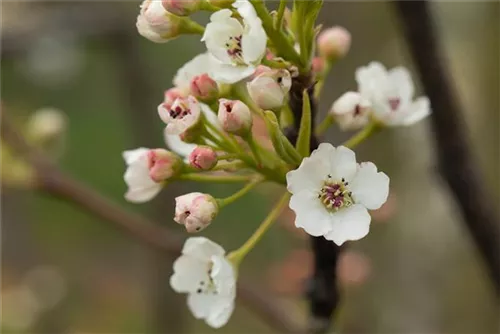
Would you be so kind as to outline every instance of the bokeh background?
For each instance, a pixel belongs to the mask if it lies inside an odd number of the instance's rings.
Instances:
[[[68,128],[59,161],[63,169],[130,210],[143,213],[179,233],[184,229],[172,221],[174,196],[196,189],[222,195],[235,190],[232,186],[169,185],[162,195],[144,205],[130,205],[123,200],[124,192],[122,150],[138,147],[162,147],[162,124],[155,111],[178,68],[205,48],[198,37],[186,37],[164,44],[155,44],[141,37],[134,28],[139,2],[70,1],[46,2],[3,1],[2,5],[1,98],[5,111],[20,124],[39,107],[57,107],[68,115]],[[350,245],[337,268],[344,297],[336,315],[337,331],[348,333],[498,333],[499,313],[491,283],[444,184],[437,175],[429,126],[426,120],[412,127],[384,131],[357,149],[359,159],[373,161],[391,177],[391,196],[388,204],[375,213],[371,232],[367,238]],[[157,253],[83,210],[34,191],[5,186],[2,190],[2,265],[1,278],[2,314],[1,326],[5,333],[207,333],[214,331],[189,315],[183,296],[175,295],[169,288],[172,259]],[[500,7],[498,2],[435,2],[432,6],[444,51],[464,110],[476,158],[494,203],[499,203],[499,40]],[[379,60],[391,67],[401,64],[413,68],[392,4],[384,2],[326,2],[319,20],[324,26],[342,25],[352,32],[353,44],[349,55],[334,67],[319,106],[322,114],[343,91],[355,89],[354,70],[372,60]],[[307,319],[307,303],[302,299],[311,268],[308,239],[293,227],[293,214],[287,212],[244,262],[241,274],[276,296],[296,319]],[[228,208],[204,234],[230,249],[240,246],[260,221],[277,195],[277,188],[266,185]],[[222,333],[273,332],[241,304]],[[324,139],[338,144],[348,136],[332,127]],[[198,15],[200,22],[207,22],[208,15]]]

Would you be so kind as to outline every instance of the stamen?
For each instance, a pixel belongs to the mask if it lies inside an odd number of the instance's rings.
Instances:
[[[332,175],[328,175],[328,180],[325,182],[318,195],[318,199],[320,199],[324,206],[330,211],[337,211],[342,208],[350,207],[354,202],[351,196],[353,194],[346,188],[348,185],[348,181],[347,183],[343,177],[340,182],[330,180]]]

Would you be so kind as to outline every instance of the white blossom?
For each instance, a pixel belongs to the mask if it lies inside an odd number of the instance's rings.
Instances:
[[[163,122],[167,124],[166,132],[170,134],[177,135],[195,126],[199,122],[201,113],[200,110],[200,104],[193,96],[189,96],[186,98],[177,98],[172,105],[164,102],[158,106],[158,113]]]
[[[161,191],[162,187],[161,183],[155,182],[150,176],[148,154],[150,150],[146,148],[140,148],[123,152],[123,157],[127,165],[126,171],[124,175],[124,179],[128,187],[125,197],[129,202],[139,203],[149,201]]]
[[[181,92],[183,94],[187,95],[190,91],[190,84],[193,78],[208,72],[209,68],[212,64],[210,58],[211,57],[209,53],[205,52],[196,56],[182,66],[177,72],[173,79],[173,83]]]
[[[221,246],[204,237],[193,237],[186,240],[184,245],[181,256],[175,261],[173,267],[174,273],[170,279],[170,284],[177,293],[188,293],[187,303],[190,310],[197,319],[203,319],[210,327],[219,328],[225,325],[228,321],[234,309],[234,302],[236,295],[236,279],[234,270],[232,265],[225,257],[225,251]]]
[[[184,142],[178,134],[172,134],[168,133],[166,127],[164,133],[164,138],[165,142],[169,149],[183,157],[184,157],[186,162],[188,162],[188,157],[197,146],[196,144]],[[200,103],[200,108],[202,113],[207,121],[214,125],[219,126],[217,115],[209,108],[206,104]]]
[[[404,126],[411,125],[421,120],[430,114],[430,103],[427,97],[420,97],[414,100],[414,85],[409,72],[405,67],[397,67],[388,71],[381,63],[376,62],[372,62],[367,66],[358,68],[355,75],[358,86],[358,91],[364,99],[370,101],[373,109],[373,116],[380,122],[388,126]]]
[[[207,25],[202,39],[206,44],[208,50],[212,57],[212,63],[210,67],[210,75],[214,80],[224,83],[233,83],[241,80],[253,74],[257,66],[265,54],[266,49],[267,37],[262,25],[262,23],[251,3],[247,0],[237,0],[232,4],[237,10],[242,19],[242,22],[232,16],[232,11],[229,9],[223,9],[218,11],[211,15],[211,22]]]
[[[358,92],[347,92],[334,102],[330,110],[330,114],[335,118],[335,120],[339,125],[342,130],[355,130],[363,127],[368,123],[370,119],[371,105],[370,101],[364,98]]]
[[[309,157],[304,159],[298,169],[287,173],[287,188],[292,194],[289,206],[296,213],[295,225],[313,236],[323,236],[327,239],[333,241],[338,245],[342,245],[345,241],[361,239],[368,234],[371,218],[367,210],[378,209],[387,199],[389,188],[389,179],[387,175],[378,171],[375,165],[370,162],[357,164],[354,151],[342,146],[335,148],[330,144],[322,143]]]

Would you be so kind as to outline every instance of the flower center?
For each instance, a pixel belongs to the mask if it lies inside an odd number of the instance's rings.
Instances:
[[[388,101],[390,107],[392,111],[396,111],[399,107],[401,102],[400,98],[389,98]]]
[[[211,276],[212,268],[213,264],[211,261],[208,266],[208,273],[207,271],[208,280],[203,280],[199,282],[199,285],[196,291],[197,294],[212,294],[214,295],[218,293],[214,282]]]
[[[189,108],[188,104],[184,102],[180,102],[180,103],[174,105],[169,111],[170,117],[174,119],[181,119],[185,117],[186,116],[191,114],[191,110]]]
[[[245,63],[243,59],[242,52],[242,45],[241,43],[242,35],[238,35],[240,36],[230,36],[228,41],[227,41],[225,45],[227,50],[227,53],[233,62],[233,63],[238,64],[243,64]]]
[[[318,195],[318,197],[326,208],[330,211],[337,211],[342,208],[346,208],[354,204],[354,202],[352,198],[352,194],[347,187],[348,183],[343,178],[340,182],[331,180],[331,176],[328,174],[328,178],[325,182]]]

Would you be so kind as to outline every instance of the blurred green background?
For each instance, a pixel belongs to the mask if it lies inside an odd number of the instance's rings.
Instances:
[[[184,228],[172,222],[174,196],[193,190],[207,191],[217,195],[228,194],[236,188],[231,186],[170,185],[159,197],[144,205],[130,205],[123,198],[124,192],[122,150],[140,147],[162,147],[162,123],[155,112],[177,69],[205,48],[198,37],[186,37],[164,44],[155,44],[141,37],[134,28],[139,2],[2,2],[1,99],[7,113],[19,122],[40,107],[51,106],[64,110],[69,120],[64,154],[60,158],[61,168],[131,210],[143,212],[165,226],[182,233]],[[371,232],[368,237],[349,246],[350,255],[342,263],[341,285],[344,295],[336,317],[339,332],[354,333],[498,333],[500,321],[492,287],[454,204],[436,171],[430,129],[425,121],[413,127],[385,131],[358,148],[359,159],[373,161],[391,177],[391,201],[375,215]],[[215,331],[190,316],[183,297],[172,293],[168,284],[172,260],[147,248],[79,208],[32,191],[4,187],[2,194],[2,327],[5,333],[206,333]],[[441,2],[432,4],[442,44],[464,110],[476,157],[495,203],[499,197],[499,40],[500,7],[498,2]],[[326,2],[318,22],[325,26],[342,25],[352,32],[353,42],[350,54],[333,69],[320,104],[321,114],[325,113],[333,101],[345,91],[355,89],[354,70],[372,60],[379,60],[389,67],[400,65],[412,66],[393,8],[386,2]],[[292,230],[293,216],[286,215],[244,262],[241,275],[275,294],[297,319],[307,319],[307,305],[302,296],[310,266],[307,239]],[[204,234],[230,250],[239,246],[260,222],[279,190],[267,185],[224,211]],[[222,333],[273,332],[241,304]],[[26,286],[37,286],[36,293],[47,306],[34,309]],[[332,128],[325,139],[339,144],[347,135]],[[206,22],[208,15],[198,15],[199,22]]]

